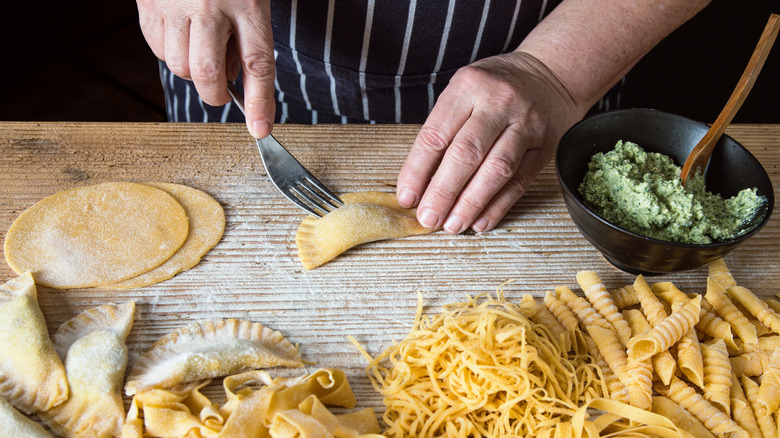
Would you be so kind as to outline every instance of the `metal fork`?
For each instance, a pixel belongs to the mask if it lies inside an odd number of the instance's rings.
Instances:
[[[321,217],[344,203],[330,189],[314,177],[302,164],[273,137],[270,133],[266,138],[255,139],[267,174],[276,187],[281,191],[284,196],[304,210],[315,216]],[[241,93],[232,82],[228,82],[228,90],[233,100],[243,113],[245,113],[243,97]]]

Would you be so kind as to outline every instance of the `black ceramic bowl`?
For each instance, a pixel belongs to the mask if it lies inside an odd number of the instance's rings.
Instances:
[[[567,208],[574,222],[586,238],[615,266],[629,273],[650,275],[695,269],[723,256],[757,232],[767,223],[774,207],[774,191],[768,175],[756,158],[734,139],[724,134],[716,147],[704,175],[707,189],[724,197],[735,196],[741,189],[756,187],[758,194],[767,197],[767,202],[749,226],[750,231],[732,240],[708,244],[679,244],[646,237],[624,229],[605,220],[585,205],[578,189],[587,170],[587,164],[594,153],[611,151],[619,140],[632,141],[647,151],[663,153],[671,157],[681,166],[692,149],[708,130],[708,125],[683,117],[651,109],[629,109],[601,113],[585,119],[570,128],[560,141],[555,159],[556,169]]]

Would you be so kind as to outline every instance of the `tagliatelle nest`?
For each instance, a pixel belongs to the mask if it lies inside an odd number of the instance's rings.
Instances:
[[[483,294],[466,302],[446,306],[443,313],[430,319],[421,315],[421,302],[412,332],[402,341],[373,359],[368,368],[376,389],[383,394],[387,409],[383,417],[389,427],[384,433],[389,437],[429,436],[530,436],[572,418],[581,406],[605,394],[606,390],[598,367],[589,355],[566,351],[561,342],[546,326],[532,322],[528,317],[533,311],[530,307],[514,305],[505,301],[500,291],[497,300]]]

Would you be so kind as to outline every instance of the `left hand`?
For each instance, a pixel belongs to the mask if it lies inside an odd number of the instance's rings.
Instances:
[[[421,224],[430,228],[443,228],[446,232],[457,234],[471,228],[479,233],[494,228],[527,189],[539,172],[551,159],[559,139],[570,126],[583,117],[587,108],[577,104],[557,78],[541,61],[523,51],[483,59],[458,70],[442,93],[418,134],[398,177],[397,194],[399,202],[405,207],[417,206],[417,217]]]

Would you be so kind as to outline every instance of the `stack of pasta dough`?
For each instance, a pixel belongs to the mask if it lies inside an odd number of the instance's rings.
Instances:
[[[224,232],[225,216],[221,205],[209,195],[199,190],[179,184],[162,183],[107,182],[73,188],[48,196],[25,211],[16,219],[6,234],[4,250],[8,264],[18,274],[30,271],[39,285],[64,289],[93,287],[123,289],[147,286],[167,279],[196,265],[205,254],[218,243]]]
[[[545,295],[542,304],[527,294],[519,304],[480,295],[468,302],[447,305],[443,314],[424,319],[421,300],[414,328],[405,339],[373,358],[363,351],[370,362],[367,369],[376,389],[384,395],[386,436],[398,437],[475,436],[595,437],[599,436],[698,437],[778,437],[777,415],[780,401],[780,301],[763,301],[746,288],[737,284],[722,259],[710,264],[705,295],[686,294],[669,282],[648,283],[641,275],[628,285],[609,291],[595,272],[583,271],[576,275],[581,294],[561,285]]]

